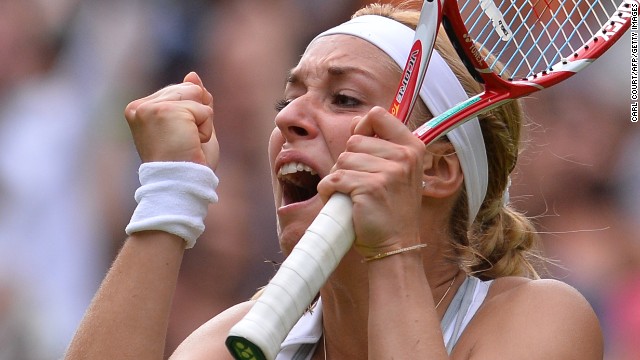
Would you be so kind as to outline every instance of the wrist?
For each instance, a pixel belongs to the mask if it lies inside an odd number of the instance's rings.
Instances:
[[[417,244],[415,245],[398,248],[377,253],[374,255],[368,256],[363,258],[363,262],[370,262],[380,260],[391,256],[404,254],[408,252],[417,252],[427,246],[426,244]]]
[[[151,162],[140,165],[139,176],[141,185],[135,193],[135,198],[138,204],[126,229],[127,235],[142,231],[155,230],[162,231],[179,236],[186,241],[185,248],[190,248],[194,246],[197,239],[204,231],[204,219],[207,213],[209,203],[217,202],[217,195],[215,191],[219,180],[211,169],[203,165],[187,162]]]

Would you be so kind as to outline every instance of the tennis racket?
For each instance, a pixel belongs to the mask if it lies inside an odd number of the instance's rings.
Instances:
[[[630,27],[632,12],[638,10],[638,0],[498,0],[445,0],[442,9],[442,23],[460,58],[477,81],[484,84],[484,92],[459,104],[422,125],[414,133],[427,144],[473,117],[518,98],[549,87],[567,79],[603,55]],[[301,314],[353,242],[353,228],[351,222],[351,202],[348,196],[336,193],[325,206],[298,245],[308,262],[290,262],[284,271],[292,273],[278,280],[276,287],[282,287],[281,295],[275,290],[268,298],[264,299],[271,282],[267,287],[259,311],[251,312],[240,323],[247,321],[247,336],[256,336],[255,344],[271,342],[275,344],[262,347],[270,356],[277,353],[281,341]],[[254,355],[259,349],[252,344],[234,340],[235,334],[244,334],[246,330],[233,328],[227,343],[238,359],[262,359]],[[485,49],[496,58],[483,55],[481,49]],[[310,267],[323,274],[308,273]],[[498,61],[505,66],[499,71]],[[283,266],[293,257],[293,251]],[[437,18],[431,24],[439,23]]]
[[[352,201],[348,195],[335,193],[328,201],[276,273],[252,308],[239,323],[232,328],[226,341],[227,348],[236,359],[269,360],[275,359],[286,336],[315,298],[323,285],[352,245],[355,237],[352,221]],[[411,113],[423,81],[439,27],[443,0],[424,2],[412,47],[408,58],[394,99],[389,111],[405,123]]]
[[[629,29],[633,10],[637,16],[639,0],[507,0],[446,0],[443,7],[442,24],[465,66],[477,81],[484,84],[484,92],[472,97],[422,125],[414,132],[424,143],[429,143],[469,119],[513,100],[549,87],[567,79],[583,69],[603,55]],[[483,55],[482,49],[494,56]],[[498,63],[503,63],[503,69],[499,68]]]

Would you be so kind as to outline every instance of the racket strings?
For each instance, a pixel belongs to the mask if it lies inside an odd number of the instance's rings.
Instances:
[[[582,35],[585,31],[580,31],[591,13],[594,6],[589,6],[589,11],[579,18],[580,22],[574,24],[573,19],[576,12],[585,1],[574,2],[570,12],[567,12],[565,6],[561,6],[562,12],[558,11],[561,19],[564,12],[565,17],[562,23],[557,22],[558,17],[554,16],[554,21],[548,23],[555,25],[559,29],[549,43],[543,50],[543,54],[549,53],[554,55],[551,61],[546,61],[546,56],[544,58],[543,67],[547,69],[551,68],[553,64],[557,63],[562,54],[573,54],[577,49],[575,45],[581,46],[587,42],[594,34],[590,32],[586,41]],[[543,57],[539,57],[535,64],[531,69],[537,68],[540,64]],[[551,36],[551,26],[547,26],[543,31]],[[569,34],[565,33],[566,29],[573,29]],[[572,41],[577,36],[578,41]],[[564,49],[568,49],[565,53]],[[587,26],[587,30],[590,28]]]
[[[494,4],[502,16],[510,35],[505,39],[503,30],[498,28],[495,15],[482,8],[480,0],[464,0],[460,5],[460,11],[471,38],[481,47],[494,57],[491,61],[488,56],[484,58],[491,70],[502,76],[508,73],[513,79],[526,79],[551,70],[558,64],[563,62],[579,50],[593,38],[597,32],[604,28],[615,13],[618,5],[615,0],[495,0]],[[502,64],[501,70],[497,64]]]

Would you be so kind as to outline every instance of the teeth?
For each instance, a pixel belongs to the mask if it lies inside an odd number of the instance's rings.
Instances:
[[[296,162],[291,162],[283,165],[279,170],[278,175],[279,177],[290,174],[295,173],[300,171],[304,171],[308,172],[312,175],[316,175],[318,173],[312,169],[308,166],[302,163]]]

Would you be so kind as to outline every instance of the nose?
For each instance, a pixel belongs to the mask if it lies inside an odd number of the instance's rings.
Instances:
[[[317,113],[313,103],[310,98],[303,96],[293,100],[276,115],[275,120],[276,125],[287,142],[291,143],[297,140],[314,138],[319,133],[316,117]]]

